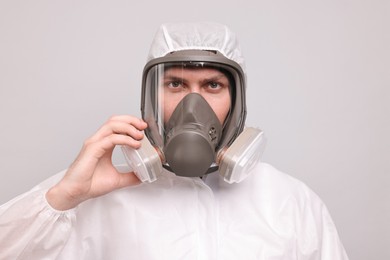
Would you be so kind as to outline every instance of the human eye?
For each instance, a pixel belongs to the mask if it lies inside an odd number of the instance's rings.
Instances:
[[[209,87],[212,89],[216,89],[221,87],[221,85],[217,82],[209,82]]]
[[[171,90],[176,91],[177,91],[183,88],[183,82],[179,80],[169,80],[164,83],[165,87]]]
[[[182,84],[182,82],[177,81],[173,81],[168,83],[168,87],[175,88],[177,88],[181,86]]]
[[[207,89],[211,92],[217,92],[221,91],[224,87],[224,84],[220,82],[216,81],[211,81],[207,82]]]

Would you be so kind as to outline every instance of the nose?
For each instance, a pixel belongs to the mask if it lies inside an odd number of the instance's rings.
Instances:
[[[195,83],[196,84],[191,84],[190,87],[190,93],[194,93],[201,94],[201,90],[200,92],[201,88],[200,85]]]

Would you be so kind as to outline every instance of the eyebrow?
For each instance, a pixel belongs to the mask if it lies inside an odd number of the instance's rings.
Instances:
[[[221,74],[207,78],[201,81],[202,83],[206,83],[212,81],[217,81],[223,78],[227,78],[226,79],[228,82],[229,83],[228,79],[222,72]]]
[[[225,78],[228,82],[229,83],[228,77],[222,73],[220,73],[217,75],[205,78],[200,81],[203,84],[212,81],[217,81],[223,78]],[[164,80],[170,80],[177,81],[186,82],[189,81],[184,78],[185,77],[174,76],[176,75],[171,75],[167,74],[169,75],[164,75]]]
[[[186,80],[184,78],[175,76],[167,75],[169,76],[164,76],[164,82],[167,81],[177,81],[184,82],[185,84]]]
[[[164,74],[164,77],[162,78],[167,79],[165,78],[172,79],[181,79],[181,77],[173,75],[168,74]]]

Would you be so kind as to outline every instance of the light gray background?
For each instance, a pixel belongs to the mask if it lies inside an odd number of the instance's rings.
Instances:
[[[248,77],[248,125],[262,127],[268,136],[268,144],[263,160],[307,183],[327,203],[351,260],[390,259],[389,244],[389,229],[390,117],[390,8],[389,1],[369,0],[365,1],[339,0],[315,1],[308,0],[240,1],[221,0],[215,1],[134,1],[116,0],[106,1],[0,0],[0,163],[0,204],[5,202],[53,174],[67,167],[77,155],[84,139],[90,135],[110,116],[116,114],[139,114],[140,81],[142,70],[151,40],[160,23],[171,21],[216,21],[229,25],[238,35],[247,61]],[[121,154],[117,151],[115,161],[122,161]]]

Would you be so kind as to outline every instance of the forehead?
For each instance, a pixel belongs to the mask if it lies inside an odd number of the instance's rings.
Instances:
[[[226,74],[221,69],[210,67],[202,67],[180,66],[173,66],[171,67],[165,68],[164,72],[164,76],[167,77],[175,76],[196,77],[213,77],[224,78],[228,79]]]

